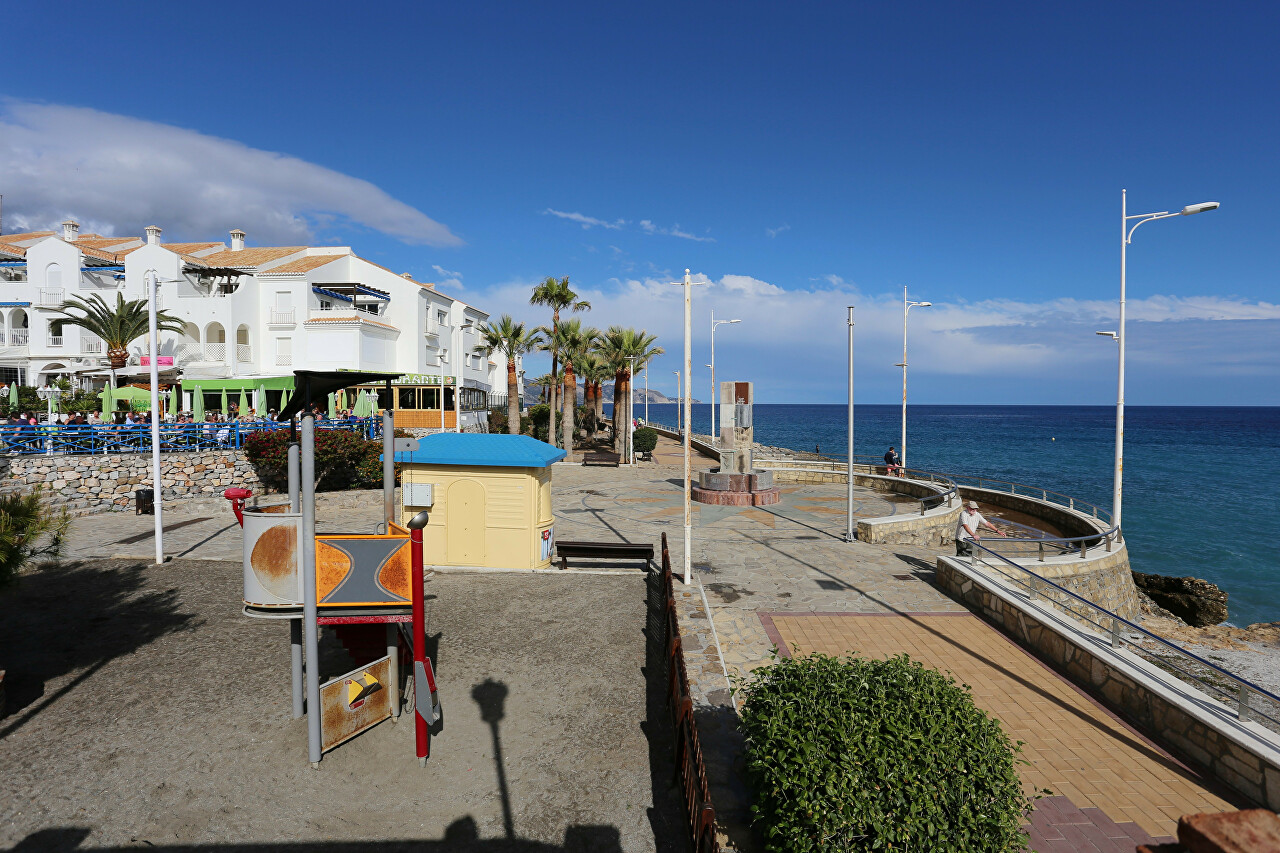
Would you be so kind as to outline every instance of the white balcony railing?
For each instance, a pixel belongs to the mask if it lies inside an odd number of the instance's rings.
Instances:
[[[213,362],[224,363],[226,358],[226,343],[212,343],[202,344],[189,342],[176,345],[175,351],[176,360],[183,364],[193,362]]]
[[[81,353],[94,355],[103,353],[104,347],[103,343],[100,339],[93,338],[81,337]]]
[[[61,335],[56,335],[50,334],[47,338],[47,344],[51,347],[62,347],[64,344],[64,337]]]
[[[286,310],[271,309],[269,323],[277,325],[291,325],[296,323],[295,314],[295,309],[291,308]]]
[[[292,366],[292,362],[291,353],[276,353],[275,364],[278,367],[287,367]]]
[[[8,330],[8,346],[27,346],[29,343],[29,329],[22,328]]]
[[[252,347],[248,344],[236,344],[236,355],[238,363],[248,363],[252,362]]]
[[[60,307],[64,301],[65,293],[64,289],[42,289],[39,290],[39,305],[42,307]]]
[[[362,312],[357,312],[355,308],[349,305],[338,305],[340,306],[318,307],[311,307],[309,310],[309,319],[354,319],[360,316],[371,316]]]

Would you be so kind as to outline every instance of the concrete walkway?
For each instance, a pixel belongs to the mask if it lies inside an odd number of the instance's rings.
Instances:
[[[975,700],[1004,723],[1012,738],[1027,741],[1031,766],[1023,776],[1030,788],[1049,788],[1059,796],[1042,802],[1032,822],[1040,849],[1107,850],[1108,846],[1053,846],[1078,837],[1123,841],[1172,835],[1179,813],[1230,809],[1233,804],[1208,788],[1199,776],[1125,726],[932,585],[936,552],[927,548],[845,543],[845,486],[784,486],[781,504],[768,507],[715,507],[693,504],[693,584],[676,586],[683,638],[723,841],[731,849],[755,848],[731,683],[770,661],[774,648],[885,655],[906,652],[975,686]],[[683,569],[682,457],[677,443],[663,438],[652,463],[614,469],[565,464],[554,466],[553,493],[557,539],[658,542],[665,531],[678,577]],[[240,537],[229,510],[172,507],[167,517],[167,550],[194,557],[240,561]],[[77,519],[72,528],[73,556],[150,555],[152,518],[113,514]],[[318,528],[349,531],[371,529],[380,519],[380,502],[375,495],[321,497]],[[855,489],[856,517],[885,516],[915,508],[869,490]],[[713,461],[694,455],[694,470],[709,468]]]

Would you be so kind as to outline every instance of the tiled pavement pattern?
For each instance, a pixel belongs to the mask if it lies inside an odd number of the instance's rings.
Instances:
[[[1031,763],[1019,770],[1030,789],[1049,789],[1081,809],[1102,809],[1109,820],[1134,823],[1153,836],[1173,836],[1180,814],[1231,810],[1233,805],[1207,789],[1201,778],[1102,708],[1090,698],[977,617],[969,614],[903,614],[886,616],[844,614],[761,614],[762,623],[793,652],[820,652],[837,655],[855,651],[865,656],[880,658],[902,653],[937,669],[950,672],[962,683],[970,685],[975,702],[1001,722],[1010,739],[1024,741],[1023,757]],[[1100,816],[1069,810],[1069,827],[1099,822]],[[1061,803],[1047,806],[1046,824],[1060,818]],[[1049,826],[1043,826],[1041,850],[1051,850]],[[1066,837],[1078,836],[1082,829],[1061,830]]]
[[[784,486],[781,504],[760,509],[692,505],[694,585],[675,585],[689,672],[719,820],[728,848],[751,849],[747,792],[742,786],[741,745],[737,737],[729,682],[768,662],[773,644],[757,613],[968,613],[964,608],[930,585],[936,553],[926,548],[843,542],[844,486]],[[552,472],[557,538],[657,543],[666,531],[677,576],[681,574],[683,557],[682,462],[678,444],[661,438],[654,463],[621,469],[558,464]],[[240,532],[224,503],[166,505],[166,552],[194,557],[240,562]],[[152,517],[115,513],[79,518],[72,525],[70,556],[148,555],[152,550]],[[372,530],[381,518],[379,494],[320,495],[317,527],[322,532]],[[862,517],[890,515],[900,506],[873,491],[855,490],[855,514]],[[1079,743],[1058,741],[1059,753],[1049,761],[1062,761],[1064,774],[1088,749]],[[1114,742],[1141,741],[1119,726],[1093,744],[1101,755],[1111,752]],[[1044,785],[1088,808],[1095,801],[1075,798],[1075,789],[1054,781]],[[1132,811],[1142,790],[1136,787],[1117,801]],[[1106,777],[1123,794],[1128,776]],[[712,460],[694,455],[694,470],[709,468]],[[1178,799],[1159,804],[1176,813]],[[1149,824],[1154,833],[1164,824]],[[1031,742],[1026,733],[1013,736]]]

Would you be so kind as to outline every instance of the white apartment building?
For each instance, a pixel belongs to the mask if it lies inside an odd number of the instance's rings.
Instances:
[[[425,381],[505,395],[507,366],[473,352],[488,313],[356,255],[347,247],[249,247],[244,231],[230,231],[230,246],[223,242],[162,243],[160,227],[147,227],[145,238],[112,238],[80,233],[77,223],[65,222],[60,233],[38,232],[0,236],[0,380],[38,386],[64,375],[81,387],[99,388],[109,376],[103,343],[80,328],[60,324],[57,309],[67,297],[99,294],[111,304],[120,292],[128,299],[145,298],[147,277],[158,278],[158,307],[184,322],[184,332],[161,334],[158,360],[168,382],[181,382],[186,410],[192,393],[290,388],[293,369],[386,371],[428,377]],[[146,337],[133,342],[121,383],[148,373]],[[465,426],[487,415],[476,411],[461,420]]]

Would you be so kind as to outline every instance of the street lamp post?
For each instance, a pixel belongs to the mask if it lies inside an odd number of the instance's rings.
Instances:
[[[681,388],[681,372],[677,370],[673,372],[677,379],[677,430],[678,434],[682,432],[681,422],[682,422],[680,407],[680,400],[682,399]]]
[[[1121,525],[1123,453],[1124,384],[1125,378],[1126,274],[1127,250],[1133,234],[1141,224],[1154,220],[1189,215],[1216,209],[1220,206],[1218,202],[1206,202],[1190,205],[1177,212],[1162,211],[1154,213],[1133,215],[1127,214],[1127,190],[1122,189],[1122,231],[1119,318],[1118,331],[1110,334],[1118,341],[1118,379],[1112,513],[1112,525],[1117,528]]]
[[[683,483],[684,534],[683,545],[684,554],[683,579],[686,586],[692,583],[691,568],[691,392],[692,376],[691,361],[692,355],[691,334],[692,312],[691,308],[692,280],[689,269],[685,269],[683,280],[672,284],[683,286],[684,308],[684,365],[683,372],[686,379],[682,399],[685,428],[683,435],[684,472]]]
[[[648,376],[648,366],[647,363],[644,369],[645,377],[645,416],[646,426],[649,422],[649,399]]]
[[[907,287],[904,285],[903,310],[903,355],[902,362],[896,366],[902,367],[902,402],[901,425],[901,441],[900,456],[902,472],[904,475],[907,463],[906,449],[907,439],[906,427],[907,409],[907,328],[908,313],[911,307],[931,307],[932,303],[927,301],[907,301]]]
[[[47,401],[48,407],[47,419],[46,423],[53,424],[55,417],[55,408],[58,407],[62,393],[61,389],[56,386],[49,384],[37,388],[37,394],[40,399]]]
[[[630,362],[630,368],[628,386],[628,396],[626,404],[627,425],[626,456],[628,465],[634,465],[634,449],[633,445],[634,427],[633,407],[634,399],[634,385],[635,363],[639,356],[629,356],[625,358]]]
[[[714,343],[716,326],[726,324],[735,324],[741,322],[739,319],[715,321],[714,310],[711,310],[711,328],[710,341],[711,361],[709,365],[712,389],[711,404],[711,433],[713,442],[719,444],[719,437],[716,424],[716,407],[718,396],[718,391],[715,380],[715,352]]]
[[[846,542],[853,542],[855,537],[853,507],[854,497],[854,347],[854,307],[849,305],[847,322],[848,330],[848,392],[847,433],[847,465],[846,469],[847,491],[847,501]]]

